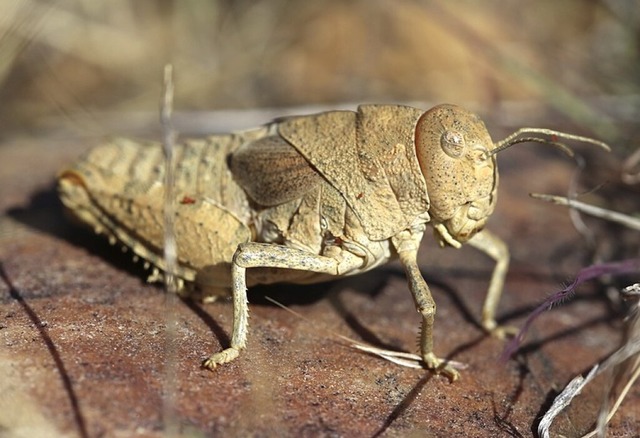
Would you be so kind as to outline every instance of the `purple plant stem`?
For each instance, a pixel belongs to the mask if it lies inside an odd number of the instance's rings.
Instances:
[[[519,332],[507,345],[501,356],[501,361],[506,362],[518,349],[524,339],[527,332],[534,321],[543,313],[549,310],[556,305],[570,298],[577,287],[586,282],[604,275],[620,275],[634,272],[640,270],[640,259],[628,259],[623,261],[595,264],[587,267],[580,270],[574,281],[563,289],[550,296],[534,310],[529,315]]]

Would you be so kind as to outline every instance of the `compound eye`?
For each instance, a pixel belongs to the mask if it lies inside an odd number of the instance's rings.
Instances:
[[[462,134],[456,131],[447,130],[442,134],[441,139],[441,146],[444,152],[449,156],[453,158],[459,158],[464,155],[465,149],[465,142],[464,138]]]

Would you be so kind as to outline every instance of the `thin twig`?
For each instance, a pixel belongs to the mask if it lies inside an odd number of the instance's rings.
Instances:
[[[635,230],[640,230],[640,220],[624,214],[594,206],[580,201],[564,197],[545,194],[531,193],[530,196],[534,198],[554,203],[554,204],[567,206],[593,216],[614,222]]]
[[[175,274],[177,266],[176,245],[174,229],[175,207],[174,184],[174,171],[173,154],[176,135],[171,122],[173,103],[173,68],[171,64],[167,64],[164,69],[162,102],[161,100],[160,122],[163,132],[163,148],[165,157],[164,200],[164,261],[165,265],[164,282],[167,293],[165,305],[165,354],[166,358],[164,370],[163,387],[163,418],[166,436],[177,436],[179,425],[176,413],[176,388],[175,384],[177,348],[176,342],[177,336],[177,327],[176,310],[178,289]]]

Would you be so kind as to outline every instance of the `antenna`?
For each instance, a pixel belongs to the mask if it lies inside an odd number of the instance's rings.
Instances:
[[[542,128],[521,128],[504,139],[496,143],[494,149],[488,152],[490,157],[516,144],[520,143],[533,142],[543,144],[548,144],[557,147],[570,157],[574,156],[573,151],[567,145],[557,140],[563,139],[576,141],[595,145],[609,152],[611,149],[606,143],[587,137],[575,135],[553,130]],[[540,134],[549,136],[549,138],[531,136],[523,137],[519,137],[524,134]]]

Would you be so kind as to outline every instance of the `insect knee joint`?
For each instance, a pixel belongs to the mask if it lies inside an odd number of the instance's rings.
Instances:
[[[232,260],[235,265],[245,268],[253,266],[253,264],[255,257],[255,253],[252,253],[247,247],[248,245],[243,243],[239,245],[234,255]]]
[[[428,316],[433,315],[436,313],[436,307],[434,303],[430,303],[426,304],[420,305],[417,308],[418,312],[422,315]]]

